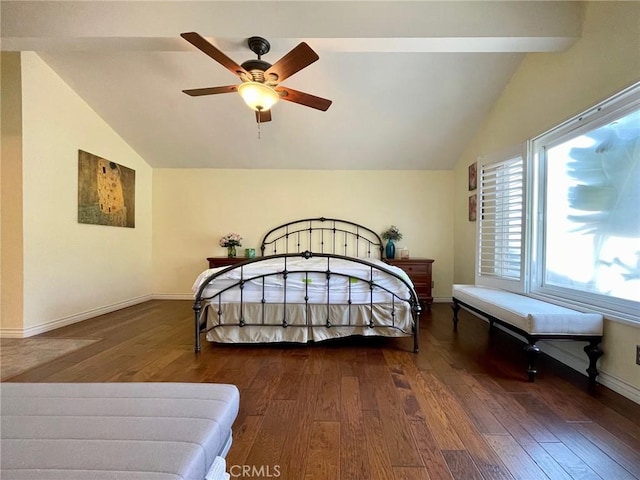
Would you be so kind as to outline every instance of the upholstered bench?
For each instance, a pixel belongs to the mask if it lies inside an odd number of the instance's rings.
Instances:
[[[237,415],[239,404],[239,393],[234,385],[177,383],[79,383],[75,384],[43,383],[1,383],[0,387],[1,403],[1,445],[2,458],[0,473],[1,480],[54,480],[178,480],[228,480],[224,458],[231,444],[231,427]]]
[[[525,349],[528,354],[528,365],[527,370],[529,381],[534,381],[536,372],[535,361],[539,354],[539,347],[535,344],[540,340],[575,340],[588,342],[584,349],[589,359],[589,366],[586,371],[589,377],[589,385],[593,386],[598,373],[596,366],[597,360],[603,353],[599,346],[602,340],[603,326],[603,315],[593,313],[584,313],[522,295],[498,289],[472,285],[454,285],[452,294],[453,300],[453,318],[454,330],[457,330],[458,312],[461,306],[486,319],[492,327],[496,323],[526,338],[528,343]]]

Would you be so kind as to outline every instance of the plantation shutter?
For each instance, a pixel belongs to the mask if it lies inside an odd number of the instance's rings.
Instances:
[[[516,291],[523,291],[524,215],[524,162],[521,154],[504,160],[481,164],[479,177],[480,197],[478,204],[478,261],[476,277],[476,283]]]

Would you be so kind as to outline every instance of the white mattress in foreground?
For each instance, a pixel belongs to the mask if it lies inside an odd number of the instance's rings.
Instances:
[[[190,480],[221,480],[228,478],[224,470],[224,458],[231,442],[231,428],[239,410],[239,391],[235,385],[183,383],[5,383],[0,388],[2,437],[0,441],[2,454],[0,477],[5,480]]]

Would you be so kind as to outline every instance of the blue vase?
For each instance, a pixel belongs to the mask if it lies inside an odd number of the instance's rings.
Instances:
[[[395,247],[394,243],[392,239],[389,239],[386,246],[385,253],[387,259],[394,259],[395,255]]]

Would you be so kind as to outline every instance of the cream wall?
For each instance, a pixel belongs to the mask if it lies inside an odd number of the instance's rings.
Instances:
[[[435,282],[434,297],[450,297],[453,268],[453,171],[343,171],[155,169],[153,173],[153,212],[154,292],[166,298],[190,296],[195,277],[207,267],[206,257],[225,255],[227,250],[218,246],[219,238],[230,232],[240,233],[244,239],[240,254],[246,246],[258,249],[262,236],[272,227],[295,219],[322,216],[351,220],[381,232],[394,223],[405,236],[398,246],[407,246],[412,257],[427,257],[435,259],[433,277]]]
[[[151,268],[151,205],[152,171],[146,162],[128,145],[67,85],[33,52],[21,53],[22,63],[22,109],[23,189],[24,309],[23,334],[30,335],[150,298],[152,293]],[[134,229],[81,224],[77,223],[78,148],[136,170],[136,225]]]
[[[468,147],[455,169],[455,246],[454,277],[455,283],[474,283],[475,223],[467,222],[467,169],[479,156],[499,151],[507,147],[520,144],[640,79],[640,2],[591,2],[586,4],[582,36],[567,52],[557,53],[527,54],[484,124]],[[606,353],[599,365],[603,373],[602,382],[615,389],[640,399],[640,368],[635,363],[636,344],[640,344],[640,328],[607,320],[603,348]],[[583,371],[583,354],[575,345],[568,347],[556,344],[549,348],[557,347],[556,355],[569,355],[569,360]]]
[[[23,314],[23,274],[22,270],[23,258],[22,238],[23,234],[22,221],[22,149],[21,80],[20,55],[16,53],[4,53],[0,55],[1,113],[0,130],[1,134],[0,185],[0,328],[6,331],[17,332],[21,331]]]

